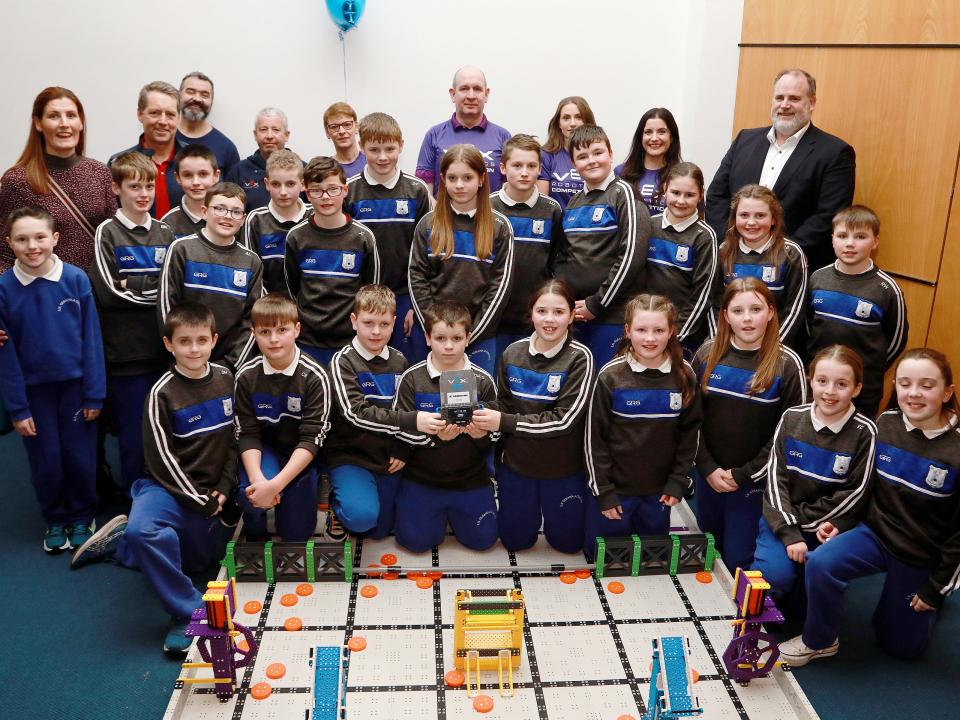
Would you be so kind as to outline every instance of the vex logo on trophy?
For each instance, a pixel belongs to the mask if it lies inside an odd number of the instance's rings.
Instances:
[[[458,370],[442,371],[440,379],[440,393],[441,415],[449,423],[463,426],[469,424],[472,418],[473,410],[478,408],[476,380],[473,370]]]

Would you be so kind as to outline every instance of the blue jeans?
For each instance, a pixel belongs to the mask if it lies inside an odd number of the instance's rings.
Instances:
[[[356,465],[341,465],[331,468],[330,475],[332,490],[331,506],[336,516],[347,530],[354,534],[366,533],[368,537],[375,539],[386,537],[393,529],[395,500],[400,477],[396,474],[376,473]]]
[[[299,542],[308,540],[315,532],[317,521],[317,489],[318,481],[315,468],[311,464],[301,475],[289,483],[281,494],[281,503],[275,507],[276,530],[282,541]],[[241,461],[239,465],[239,490],[237,494],[237,502],[243,510],[244,526],[248,537],[266,536],[267,531],[267,510],[252,506],[246,495],[246,488],[250,486],[249,479]],[[282,469],[288,461],[290,457],[283,457],[272,448],[264,445],[261,449],[261,471],[268,480],[274,478]]]
[[[476,550],[485,550],[496,542],[498,535],[496,508],[492,484],[469,490],[446,489],[434,488],[404,479],[400,484],[396,505],[396,540],[399,545],[413,552],[424,552],[443,543],[448,522],[458,541],[466,547]]]

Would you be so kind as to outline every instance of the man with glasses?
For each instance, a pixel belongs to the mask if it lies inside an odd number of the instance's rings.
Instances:
[[[344,102],[337,102],[327,108],[323,116],[326,136],[330,139],[334,146],[335,153],[334,157],[343,170],[347,179],[361,173],[366,163],[365,156],[360,149],[358,141],[358,127],[356,111],[348,104]]]
[[[481,152],[490,181],[490,192],[498,191],[502,185],[500,166],[501,149],[512,134],[504,128],[488,121],[484,111],[490,92],[483,71],[476,67],[466,66],[456,71],[449,93],[451,101],[455,106],[455,111],[451,118],[430,128],[423,139],[417,163],[416,175],[430,185],[435,197],[439,184],[439,165],[445,151],[454,144],[464,143],[473,145]]]
[[[214,88],[212,80],[202,72],[194,71],[184,76],[180,86],[180,109],[182,116],[181,124],[176,134],[178,145],[197,143],[208,147],[214,154],[221,172],[225,178],[240,159],[236,145],[224,134],[215,128],[209,120],[214,97]]]

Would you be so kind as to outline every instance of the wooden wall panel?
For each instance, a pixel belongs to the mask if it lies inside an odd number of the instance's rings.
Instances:
[[[935,287],[928,285],[899,278],[895,278],[902,290],[907,308],[908,320],[910,329],[906,348],[909,348],[926,345],[931,316],[931,311],[934,304]],[[889,396],[889,389],[892,382],[892,371],[885,378],[885,389],[882,407],[884,407]],[[960,358],[960,354],[953,357]]]
[[[857,151],[857,187],[855,200],[875,208],[882,220],[881,244],[878,261],[883,268],[915,279],[936,282],[960,143],[960,82],[960,51],[947,49],[775,48],[742,48],[741,54],[734,130],[768,124],[773,76],[783,67],[804,67],[818,79],[818,101],[813,117],[815,124],[851,143]],[[769,3],[778,7],[785,3]]]
[[[955,365],[955,373],[960,373],[960,192],[955,192],[940,271],[940,281],[937,286],[934,301],[927,344],[947,354]]]
[[[742,43],[799,44],[960,44],[960,4],[953,0],[745,0]]]

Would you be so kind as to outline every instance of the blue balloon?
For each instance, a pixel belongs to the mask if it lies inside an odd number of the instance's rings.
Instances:
[[[347,32],[357,25],[364,11],[366,0],[326,0],[326,6],[333,22],[343,33]]]

